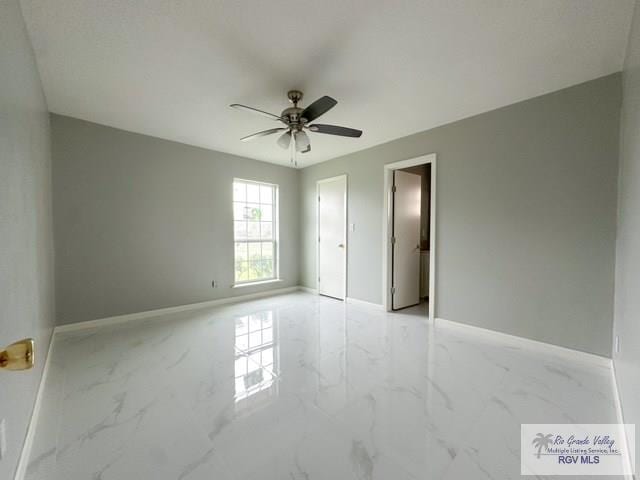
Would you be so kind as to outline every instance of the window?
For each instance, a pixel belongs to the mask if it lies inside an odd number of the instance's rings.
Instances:
[[[235,284],[241,284],[276,279],[278,275],[277,254],[277,197],[278,189],[277,185],[240,180],[235,179],[233,185],[234,234],[235,248]]]

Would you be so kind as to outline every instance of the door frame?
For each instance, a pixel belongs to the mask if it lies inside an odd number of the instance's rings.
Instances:
[[[316,230],[315,234],[316,256],[316,292],[320,295],[320,284],[319,280],[320,268],[320,251],[319,247],[320,229],[320,197],[319,192],[320,184],[334,181],[340,179],[344,179],[345,188],[344,189],[344,212],[343,241],[345,246],[344,259],[344,276],[342,301],[346,301],[347,297],[348,269],[348,260],[347,262],[349,248],[347,231],[348,219],[348,177],[346,173],[339,175],[322,179],[316,181]]]
[[[392,204],[393,171],[410,167],[426,164],[431,164],[430,201],[430,235],[429,276],[429,320],[433,321],[435,317],[436,255],[436,153],[426,155],[386,164],[384,166],[384,175],[383,192],[384,198],[382,240],[383,251],[382,260],[382,290],[383,306],[385,311],[392,311],[391,289],[393,272],[392,267],[392,245],[389,233],[393,231],[392,224],[393,219]]]

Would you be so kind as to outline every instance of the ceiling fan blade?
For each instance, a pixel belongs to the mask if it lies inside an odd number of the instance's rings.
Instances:
[[[364,133],[360,130],[340,126],[321,124],[315,124],[309,126],[309,130],[313,132],[334,135],[350,137],[358,138]]]
[[[290,131],[286,131],[282,136],[281,135],[277,141],[277,144],[284,149],[288,149],[290,145],[291,139],[292,136]]]
[[[304,153],[308,152],[310,149],[310,143],[309,138],[304,131],[298,130],[300,131],[295,131],[294,135],[295,141],[296,150],[299,152]]]
[[[244,110],[250,112],[256,113],[271,119],[276,120],[281,120],[280,116],[251,107],[240,104],[231,104],[230,107],[241,110]]]
[[[288,130],[285,128],[280,127],[282,128],[275,128],[266,130],[241,138],[240,140],[244,142],[252,140],[261,137],[273,134],[281,131]]]
[[[310,122],[316,119],[325,113],[332,108],[337,104],[336,100],[328,96],[323,96],[305,108],[300,115],[300,117],[305,119]]]

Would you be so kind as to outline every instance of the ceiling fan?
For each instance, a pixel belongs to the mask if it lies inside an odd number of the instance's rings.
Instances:
[[[298,107],[298,103],[302,100],[303,94],[300,90],[290,90],[287,95],[293,107],[285,108],[279,116],[251,107],[239,104],[232,104],[231,107],[238,109],[256,113],[284,124],[285,126],[266,130],[241,138],[245,142],[261,137],[277,133],[284,132],[277,140],[277,144],[283,148],[288,149],[293,146],[294,150],[301,153],[307,153],[312,149],[306,130],[312,132],[356,138],[362,136],[362,131],[355,129],[339,126],[323,124],[310,124],[337,104],[336,100],[328,96],[323,96],[305,108]]]

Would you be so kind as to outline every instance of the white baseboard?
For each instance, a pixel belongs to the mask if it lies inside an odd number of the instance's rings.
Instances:
[[[383,310],[383,305],[370,302],[353,298],[354,297],[346,297],[345,302],[346,303],[357,305],[364,306],[381,310]]]
[[[493,338],[503,338],[513,343],[517,343],[527,349],[538,350],[542,349],[547,352],[552,351],[556,354],[561,355],[567,358],[584,360],[598,366],[611,368],[611,359],[603,356],[548,343],[505,333],[476,326],[453,321],[441,318],[436,318],[434,323],[437,329],[439,327],[453,328],[471,331],[475,334],[488,335]]]
[[[42,406],[44,391],[49,371],[50,361],[54,344],[55,328],[53,329],[49,342],[49,347],[44,361],[42,373],[37,391],[33,409],[30,420],[28,424],[25,439],[16,470],[14,480],[23,480],[26,474],[27,469],[34,440],[40,412]]]
[[[615,366],[615,362],[612,358],[611,363],[611,370],[613,379],[616,411],[617,420],[618,424],[625,425],[623,443],[622,449],[628,453],[625,459],[625,467],[628,471],[632,471],[631,453],[629,449],[629,438],[624,418],[617,377]],[[625,475],[625,480],[633,480],[635,476],[631,475]]]
[[[284,294],[298,291],[300,287],[295,286],[241,295],[202,302],[158,309],[135,313],[115,316],[57,326],[54,333],[62,333],[124,323],[156,316],[218,306],[271,296]]]
[[[311,287],[302,286],[298,286],[298,288],[300,291],[304,291],[304,292],[317,295],[318,293],[317,289],[309,288]]]

